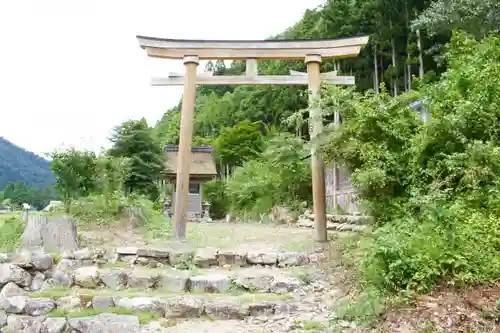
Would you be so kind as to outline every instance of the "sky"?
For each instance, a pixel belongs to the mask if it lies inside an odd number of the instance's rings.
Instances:
[[[125,120],[145,118],[152,125],[161,118],[165,111],[178,103],[182,95],[182,87],[150,87],[149,82],[150,76],[162,76],[172,72],[183,72],[182,61],[148,58],[137,42],[135,35],[189,39],[264,39],[281,32],[299,20],[305,10],[320,5],[325,0],[175,0],[0,0],[0,136],[28,150],[41,155],[54,150],[69,147],[99,151],[101,147],[109,147],[108,137],[112,128]],[[200,64],[199,71],[205,69]]]

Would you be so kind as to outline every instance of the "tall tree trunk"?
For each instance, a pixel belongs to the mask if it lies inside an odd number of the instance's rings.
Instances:
[[[412,73],[411,60],[409,52],[407,56],[407,60],[408,84],[408,90],[412,90]]]
[[[377,46],[378,45],[374,44],[374,52],[373,56],[374,66],[374,73],[373,78],[374,90],[376,94],[378,94],[380,89],[379,88],[378,66],[377,51]]]
[[[405,92],[407,92],[409,90],[408,87],[407,73],[406,66],[403,66],[404,80],[404,84]]]
[[[394,96],[398,96],[397,78],[396,74],[397,70],[396,57],[396,50],[395,39],[393,36],[391,39],[391,44],[392,64],[392,71],[391,80],[393,88],[393,92]],[[392,25],[392,20],[390,20],[390,26],[391,32],[392,34],[393,23]]]
[[[419,78],[422,79],[423,79],[424,75],[424,71],[423,54],[421,39],[421,34],[419,29],[416,30],[417,40],[417,44],[419,52]]]
[[[380,81],[378,82],[383,83],[384,83],[385,80],[384,75],[384,61],[383,63],[384,58],[382,54],[379,58],[380,60]]]
[[[410,37],[409,18],[408,3],[409,2],[405,1],[405,7],[406,21],[406,25],[408,33],[407,42],[407,58],[408,84],[408,90],[412,90],[412,81],[411,83],[412,78],[411,57],[409,48],[410,44]]]
[[[391,41],[392,53],[392,77],[391,77],[393,84],[393,92],[394,96],[397,96],[398,94],[398,88],[397,86],[398,78],[396,74],[397,72],[396,55],[395,44],[395,40],[393,37]]]

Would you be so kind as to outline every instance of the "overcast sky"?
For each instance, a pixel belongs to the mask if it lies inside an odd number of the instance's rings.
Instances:
[[[323,0],[69,0],[0,0],[0,135],[30,151],[40,154],[67,146],[98,151],[100,147],[106,146],[110,129],[124,120],[144,117],[153,125],[167,109],[179,102],[183,87],[149,87],[149,76],[164,75],[171,71],[183,71],[181,61],[148,58],[135,39],[136,34],[172,38],[199,39],[263,39],[281,32],[298,21],[305,10],[321,4]]]

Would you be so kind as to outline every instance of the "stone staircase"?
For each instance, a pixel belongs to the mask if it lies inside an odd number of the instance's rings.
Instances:
[[[315,322],[318,327],[323,327],[329,314],[328,303],[334,296],[317,276],[321,271],[318,266],[324,258],[323,253],[283,252],[272,250],[241,249],[221,250],[210,248],[189,249],[180,247],[164,249],[126,247],[110,249],[87,248],[55,254],[50,254],[40,250],[21,249],[11,253],[0,254],[0,323],[4,333],[67,333],[72,332],[91,333],[140,332],[144,333],[163,332],[211,332],[215,333],[234,332],[302,332],[304,322]]]

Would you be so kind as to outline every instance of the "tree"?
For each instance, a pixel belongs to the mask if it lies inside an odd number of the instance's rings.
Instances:
[[[214,75],[224,75],[227,69],[225,64],[224,60],[217,60],[215,65],[214,68]]]
[[[25,185],[24,183],[9,183],[6,187],[4,191],[4,197],[10,199],[12,204],[18,207],[23,203],[27,202],[29,200],[28,195],[28,189]]]
[[[220,164],[232,168],[242,165],[244,161],[251,159],[258,155],[262,150],[264,144],[260,128],[262,125],[259,123],[252,123],[247,120],[241,122],[230,128],[229,127],[223,128],[220,135],[214,143],[218,159]]]
[[[125,191],[128,193],[135,193],[145,195],[155,201],[158,196],[158,191],[157,182],[159,181],[164,170],[164,162],[163,152],[158,143],[153,139],[152,130],[147,124],[145,118],[138,121],[129,120],[114,128],[111,139],[113,146],[109,151],[109,155],[115,157],[120,157],[128,159],[129,172],[126,176],[124,182]]]
[[[89,195],[95,188],[96,156],[94,152],[88,151],[79,151],[73,148],[63,151],[56,151],[48,155],[52,158],[51,168],[56,178],[56,188],[67,208],[72,200],[80,197]]]

